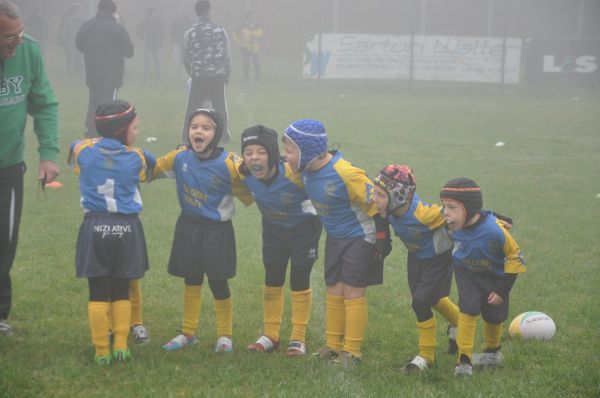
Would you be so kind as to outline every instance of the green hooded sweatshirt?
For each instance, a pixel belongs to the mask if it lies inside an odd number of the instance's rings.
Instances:
[[[33,117],[34,131],[38,139],[38,149],[40,160],[51,160],[56,161],[59,152],[58,139],[58,104],[51,86],[46,75],[43,59],[37,42],[25,33],[23,43],[16,48],[15,55],[8,59],[0,60],[0,169],[14,165],[24,160],[24,151],[25,141],[24,132],[28,113]]]

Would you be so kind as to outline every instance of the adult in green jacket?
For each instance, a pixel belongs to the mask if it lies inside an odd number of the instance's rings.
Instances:
[[[23,137],[28,113],[33,117],[34,131],[38,139],[39,164],[38,177],[42,184],[53,181],[60,172],[56,162],[59,150],[58,143],[58,105],[51,86],[47,78],[40,49],[36,41],[26,34],[18,9],[10,0],[0,0],[0,238],[0,334],[11,334],[12,329],[7,320],[10,311],[12,294],[10,277],[9,273],[14,260],[17,244],[23,198],[23,182],[25,170],[24,155],[25,137]]]

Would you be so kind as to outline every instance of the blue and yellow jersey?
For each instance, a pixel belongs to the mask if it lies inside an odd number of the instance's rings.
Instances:
[[[253,200],[242,181],[238,169],[240,159],[234,154],[223,150],[221,154],[214,158],[205,160],[198,158],[194,152],[186,147],[172,151],[157,160],[154,177],[175,177],[179,203],[183,213],[189,216],[206,218],[215,221],[227,221],[233,217],[235,210],[233,196],[237,197],[246,205],[251,204]]]
[[[351,238],[362,238],[371,243],[375,243],[375,224],[373,218],[378,212],[373,199],[373,184],[364,171],[355,167],[349,162],[344,160],[340,152],[333,152],[333,157],[325,166],[318,170],[310,172],[305,171],[302,175],[306,193],[312,202],[328,235],[336,239]]]
[[[422,201],[416,193],[413,196],[411,203],[405,214],[397,217],[393,215],[388,216],[388,221],[394,230],[395,235],[399,237],[409,252],[420,259],[427,259],[432,258],[452,248],[452,242],[445,227],[445,220],[443,216],[441,207],[437,205],[432,205]]]
[[[278,174],[274,181],[270,184],[266,185],[259,179],[251,175],[244,178],[244,183],[253,196],[264,218],[274,224],[286,228],[293,228],[308,219],[317,215],[316,210],[304,192],[304,187],[299,173],[294,173],[286,163],[281,162],[278,166]]]
[[[156,160],[152,154],[139,148],[126,146],[116,140],[108,138],[76,140],[70,145],[69,164],[79,179],[81,195],[81,205],[85,212],[136,214],[142,211],[143,207],[140,193],[138,187],[140,182],[146,181],[151,176]]]
[[[453,262],[455,266],[466,268],[475,272],[490,272],[501,276],[507,273],[521,273],[526,271],[519,246],[502,224],[490,211],[482,211],[481,215],[484,219],[473,226],[451,232],[451,237],[454,243],[453,252]]]

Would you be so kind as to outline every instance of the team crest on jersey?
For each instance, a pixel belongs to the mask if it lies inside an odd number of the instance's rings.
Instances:
[[[336,186],[334,182],[326,182],[324,185],[324,190],[326,195],[329,196],[334,196],[334,194],[336,190]]]
[[[182,165],[182,172],[186,173],[188,170],[188,166],[187,162],[184,162]]]

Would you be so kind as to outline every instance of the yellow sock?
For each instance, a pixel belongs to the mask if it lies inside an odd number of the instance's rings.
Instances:
[[[475,334],[476,330],[476,323],[479,316],[473,316],[469,315],[459,312],[458,319],[457,344],[459,349],[458,350],[458,357],[459,359],[461,354],[465,354],[469,359],[472,359],[472,355],[474,343]]]
[[[112,322],[112,331],[114,339],[113,344],[113,350],[127,350],[127,341],[131,324],[131,304],[129,300],[118,300],[110,303]]]
[[[361,298],[344,301],[345,305],[346,320],[345,325],[345,338],[343,351],[348,352],[358,357],[361,357],[361,348],[365,334],[368,320],[367,297],[361,297]]]
[[[143,324],[142,315],[142,294],[139,279],[135,279],[130,281],[129,290],[129,297],[131,304],[131,325],[139,325]]]
[[[346,314],[344,300],[344,296],[335,296],[327,293],[326,300],[326,346],[332,350],[341,351],[343,347],[344,336],[346,320]]]
[[[291,291],[292,305],[292,331],[290,340],[305,342],[306,331],[311,312],[312,300],[312,289],[308,289],[303,291]]]
[[[216,321],[217,332],[217,336],[226,336],[231,337],[232,333],[233,302],[231,297],[223,300],[214,300],[215,315]]]
[[[435,361],[436,335],[436,320],[434,316],[428,320],[421,322],[416,322],[417,329],[419,338],[419,355],[425,359],[429,365],[433,364]]]
[[[202,299],[201,294],[201,285],[185,285],[184,294],[184,309],[182,329],[182,333],[192,336],[196,334],[199,322],[200,312]]]
[[[484,321],[484,335],[486,347],[488,349],[495,349],[499,348],[501,344],[501,340],[503,323],[494,324],[490,323]]]
[[[274,287],[264,286],[263,293],[263,317],[264,327],[263,334],[275,342],[279,342],[280,338],[280,328],[284,304],[284,287]]]
[[[111,325],[110,319],[108,313],[110,306],[109,302],[90,301],[88,304],[88,318],[90,327],[92,342],[95,347],[96,356],[106,356],[110,355],[110,344],[108,339],[108,335]]]
[[[452,326],[456,326],[458,322],[458,316],[459,310],[457,305],[454,304],[447,296],[440,299],[433,307],[436,311],[442,315]]]

